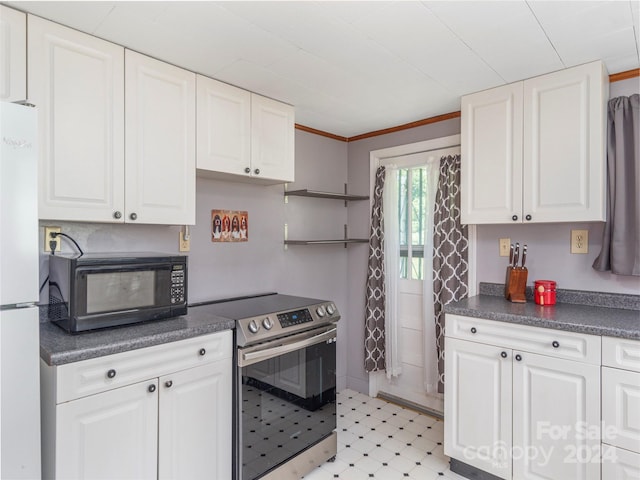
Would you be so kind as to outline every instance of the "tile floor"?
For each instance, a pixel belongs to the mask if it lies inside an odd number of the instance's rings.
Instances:
[[[351,390],[344,390],[338,394],[337,409],[338,453],[335,461],[325,463],[303,478],[306,480],[368,480],[372,479],[393,480],[406,480],[465,479],[449,470],[448,458],[443,454],[443,422],[437,419],[377,398],[373,398]]]

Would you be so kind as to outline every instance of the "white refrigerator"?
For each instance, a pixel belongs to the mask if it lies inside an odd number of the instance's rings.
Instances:
[[[37,302],[39,298],[38,275],[39,271],[38,244],[37,112],[35,108],[0,101],[0,390],[0,479],[41,479],[39,349],[39,323]]]

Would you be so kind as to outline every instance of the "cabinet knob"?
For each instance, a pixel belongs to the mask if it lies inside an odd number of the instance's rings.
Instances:
[[[199,351],[199,355],[203,356],[207,353],[206,352],[205,348],[201,348]]]
[[[513,221],[517,221],[518,220],[518,216],[517,215],[513,215],[512,218]]]
[[[155,392],[156,389],[156,385],[154,384],[152,384],[148,386],[148,391],[151,393]]]
[[[474,327],[472,327],[470,331],[471,331],[472,335],[473,334],[477,333],[477,329]]]
[[[503,351],[502,353],[501,351],[501,357],[503,358],[507,358],[507,352]]]
[[[131,213],[130,215],[130,219],[132,220],[136,220],[137,218],[137,214],[135,213]]]
[[[554,348],[559,348],[560,345],[558,341],[554,341],[553,340],[552,345]]]
[[[173,383],[171,380],[165,382],[165,387],[167,388],[171,388]]]
[[[116,370],[114,369],[109,369],[106,375],[109,378],[114,378],[116,375]]]
[[[260,169],[256,168],[254,171],[254,172],[256,175],[260,174]]]
[[[519,354],[515,355],[515,357],[516,361],[520,361],[522,360],[522,356]]]
[[[120,211],[116,211],[113,213],[113,217],[116,219],[120,219],[122,217],[122,213]]]
[[[529,214],[528,215],[527,214],[525,218],[527,221],[531,221],[532,220],[532,216]]]
[[[247,174],[251,172],[251,169],[248,167],[247,166],[244,170]]]

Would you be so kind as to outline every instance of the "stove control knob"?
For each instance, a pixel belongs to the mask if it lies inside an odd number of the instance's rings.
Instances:
[[[319,317],[324,317],[325,315],[325,310],[324,306],[320,306],[316,308],[316,312]]]
[[[334,315],[335,311],[336,311],[335,306],[334,304],[328,304],[326,308],[327,312],[330,316]]]
[[[259,324],[254,320],[251,320],[248,326],[249,331],[254,334],[258,332],[260,328]]]
[[[273,326],[273,321],[268,317],[267,317],[263,319],[262,323],[263,327],[267,330],[270,330]]]

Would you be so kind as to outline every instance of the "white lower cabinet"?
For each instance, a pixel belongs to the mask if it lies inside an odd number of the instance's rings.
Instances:
[[[602,422],[603,426],[602,445],[603,452],[602,479],[625,480],[629,479],[640,480],[640,341],[607,337],[603,337],[602,368]]]
[[[56,415],[57,430],[56,437],[56,467],[55,478],[74,479],[96,479],[111,480],[115,479],[150,480],[157,478],[157,447],[158,405],[157,380],[150,380],[58,405]],[[53,478],[48,473],[43,478]]]
[[[600,413],[600,366],[522,352],[514,352],[513,387],[513,479],[594,480],[600,478],[600,437],[599,433]]]
[[[231,360],[227,359],[160,378],[159,418],[158,479],[231,479],[232,433],[231,417],[232,403],[230,392],[232,391]]]
[[[445,342],[445,454],[459,461],[504,479],[596,480],[600,478],[599,448],[600,398],[600,337],[572,333],[573,338],[567,338],[567,333],[447,314],[447,334]],[[569,360],[561,357],[575,356],[578,349],[584,361]],[[491,331],[499,332],[492,341]],[[532,341],[527,345],[527,336]]]
[[[228,331],[56,367],[41,364],[43,479],[129,479],[133,480],[174,479],[230,479],[232,468],[232,333]],[[99,393],[84,395],[80,386],[88,379],[94,383],[99,375],[105,385],[112,384],[113,388],[103,391],[95,385]],[[76,372],[80,379],[75,397],[69,386],[73,379],[66,371]],[[143,371],[148,374],[148,365],[156,360],[157,370],[141,382],[138,373]],[[73,398],[60,402],[57,390],[65,391],[62,384],[67,384],[66,392]],[[136,378],[135,382],[123,385],[122,378]],[[165,359],[177,359],[173,365]],[[82,363],[87,368],[77,368]]]

